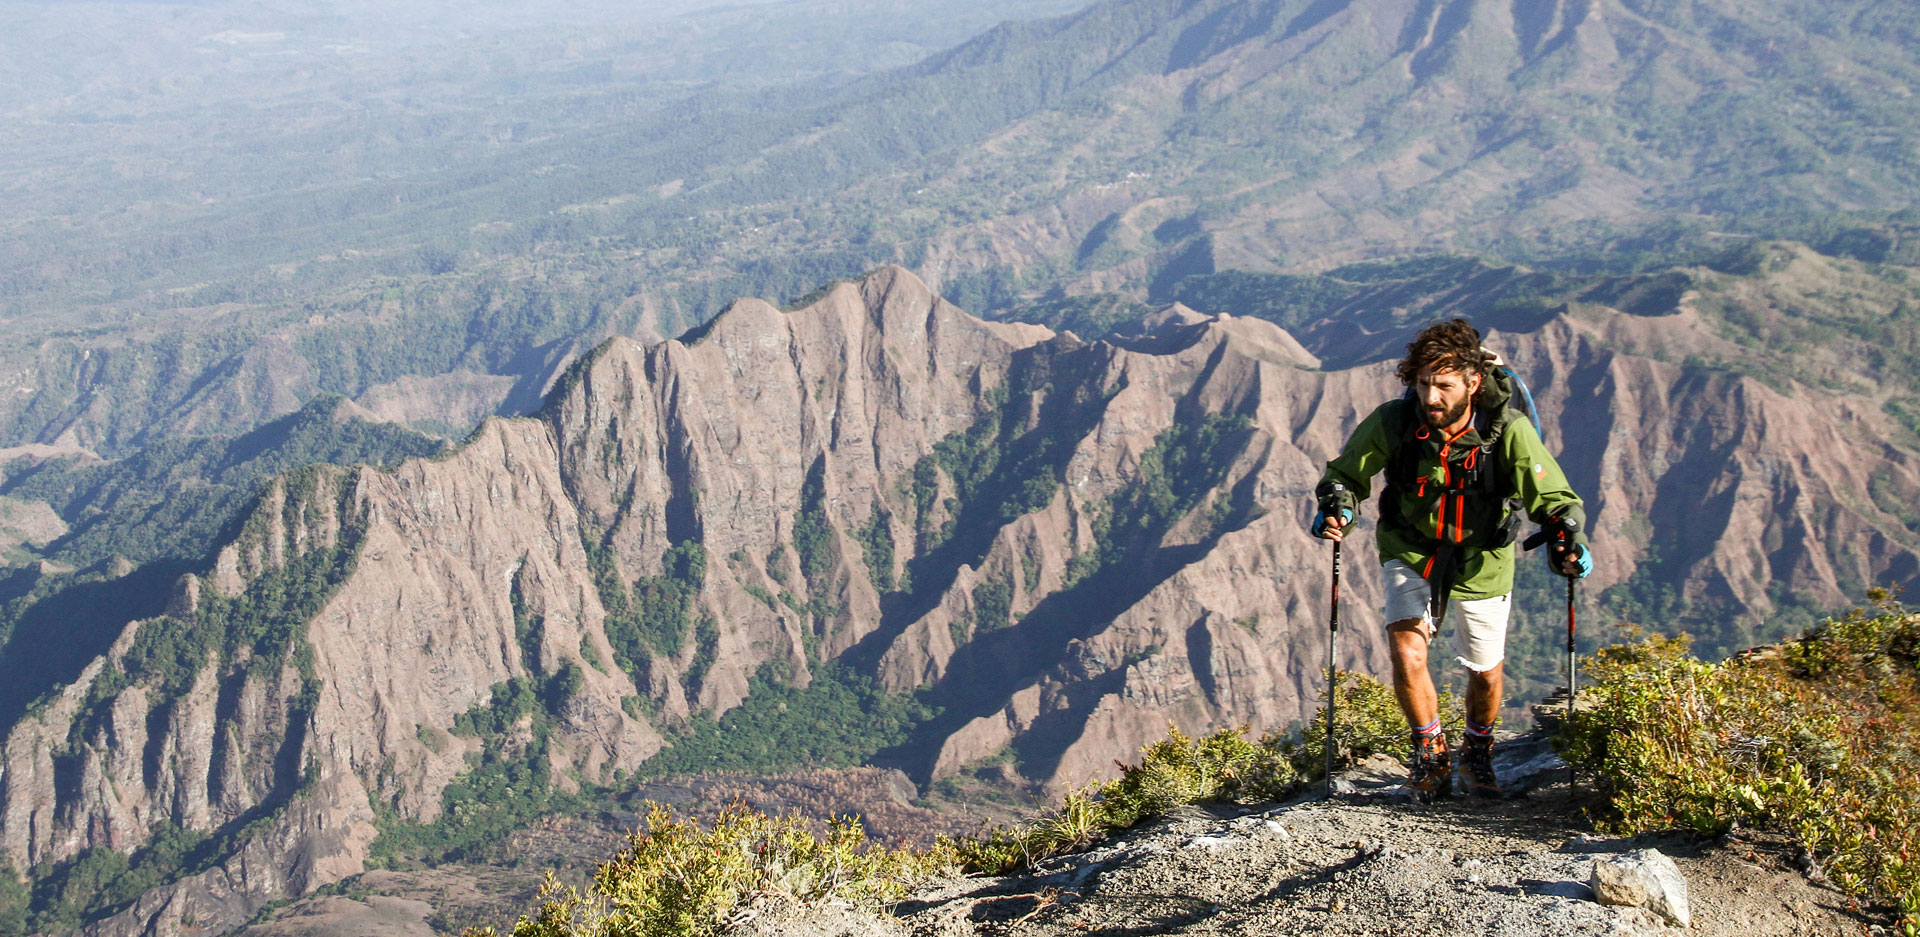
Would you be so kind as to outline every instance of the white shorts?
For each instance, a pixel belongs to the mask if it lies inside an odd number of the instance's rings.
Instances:
[[[1485,672],[1499,665],[1504,660],[1504,645],[1511,609],[1511,594],[1491,598],[1451,600],[1446,617],[1452,624],[1452,648],[1461,664],[1476,672]],[[1431,590],[1428,582],[1412,568],[1398,560],[1388,560],[1382,565],[1386,586],[1386,623],[1414,619],[1422,620],[1426,638],[1431,641],[1437,629],[1430,613]]]

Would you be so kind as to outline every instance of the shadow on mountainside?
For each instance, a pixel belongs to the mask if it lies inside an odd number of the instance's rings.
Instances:
[[[192,562],[168,560],[152,562],[117,578],[103,578],[66,585],[48,595],[20,597],[0,654],[0,727],[11,728],[36,698],[54,687],[73,683],[87,664],[106,652],[129,622],[162,614],[178,579],[198,564]]]
[[[844,656],[857,669],[870,672],[905,630],[940,604],[957,577],[960,566],[979,566],[1007,524],[1050,503],[1063,484],[1066,467],[1080,441],[1097,427],[1113,394],[1098,385],[1112,352],[1100,346],[1063,347],[1050,343],[1015,352],[1011,360],[1003,395],[988,394],[989,406],[968,429],[948,436],[915,468],[916,499],[925,491],[915,529],[927,531],[932,499],[939,497],[934,471],[943,472],[953,486],[957,513],[949,519],[939,541],[907,563],[912,589],[882,595],[882,623]]]
[[[923,784],[928,780],[940,741],[977,718],[999,711],[1013,694],[1057,668],[1074,665],[1087,640],[1182,569],[1210,554],[1222,536],[1247,524],[1255,513],[1253,489],[1258,472],[1249,472],[1229,491],[1228,516],[1195,543],[1162,547],[1165,536],[1184,517],[1199,492],[1210,491],[1224,473],[1226,462],[1245,452],[1254,434],[1243,426],[1214,437],[1195,472],[1172,472],[1187,491],[1176,492],[1174,504],[1156,516],[1125,503],[1109,507],[1117,515],[1129,515],[1143,524],[1110,545],[1096,570],[1071,585],[1045,597],[1010,628],[979,634],[956,651],[945,672],[926,695],[941,713],[918,728],[905,744],[879,754],[875,763],[901,767]],[[1067,706],[1045,710],[1023,736],[1017,752],[1025,775],[1037,777],[1049,776],[1097,703],[1122,689],[1130,661],[1084,660],[1078,661],[1089,674],[1065,688]]]

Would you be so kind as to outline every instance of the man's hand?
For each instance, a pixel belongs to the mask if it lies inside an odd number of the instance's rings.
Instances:
[[[1522,545],[1528,552],[1542,545],[1548,545],[1547,561],[1552,572],[1570,578],[1586,578],[1592,571],[1591,551],[1574,540],[1580,529],[1576,519],[1555,516],[1549,519],[1538,532],[1528,538]]]
[[[1578,544],[1556,541],[1551,544],[1548,558],[1550,567],[1555,573],[1569,578],[1580,579],[1586,578],[1592,572],[1592,560],[1590,551]]]
[[[1310,528],[1313,536],[1338,542],[1344,538],[1344,528],[1353,522],[1354,513],[1348,502],[1346,489],[1340,482],[1323,482],[1316,492],[1316,514]]]
[[[1341,509],[1337,514],[1331,515],[1324,510],[1317,511],[1310,532],[1316,537],[1337,541],[1343,540],[1345,527],[1350,525],[1353,516],[1350,510]]]

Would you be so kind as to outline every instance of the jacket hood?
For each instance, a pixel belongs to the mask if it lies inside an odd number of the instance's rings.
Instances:
[[[1513,380],[1508,370],[1496,359],[1494,364],[1488,367],[1483,377],[1482,387],[1474,400],[1475,407],[1486,412],[1498,413],[1505,408],[1514,396]]]

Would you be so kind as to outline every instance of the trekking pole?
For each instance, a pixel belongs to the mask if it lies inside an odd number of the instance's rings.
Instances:
[[[1567,714],[1562,730],[1563,735],[1573,726],[1574,704],[1577,689],[1576,646],[1575,637],[1576,579],[1568,576],[1567,583]],[[1568,759],[1570,792],[1577,785],[1577,771],[1572,760]]]
[[[1335,539],[1333,543],[1330,624],[1328,651],[1328,694],[1325,751],[1326,796],[1329,800],[1333,798],[1334,736],[1334,723],[1337,700],[1337,677],[1335,647],[1339,620],[1339,588],[1341,568],[1341,541]]]
[[[1576,631],[1576,601],[1577,577],[1567,574],[1567,620],[1566,673],[1567,711],[1560,730],[1563,740],[1571,729],[1574,715],[1574,703],[1577,690]],[[1522,545],[1524,550],[1531,551],[1550,542],[1558,542],[1557,549],[1563,552],[1578,549],[1575,538],[1580,526],[1575,520],[1560,519],[1527,539]],[[1568,762],[1570,790],[1577,783],[1577,770],[1570,758]],[[1556,563],[1554,571],[1560,571]]]

